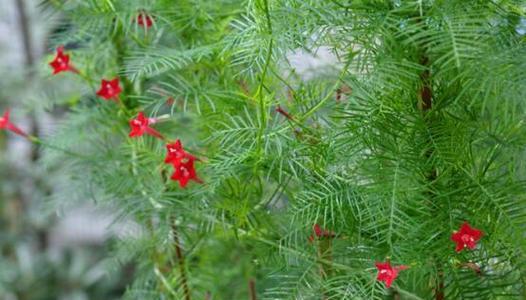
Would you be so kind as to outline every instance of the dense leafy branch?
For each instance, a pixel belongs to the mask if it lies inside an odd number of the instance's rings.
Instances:
[[[127,296],[131,299],[241,299],[246,297],[269,299],[517,299],[525,296],[525,212],[524,103],[526,79],[525,40],[517,19],[524,20],[525,9],[522,1],[395,1],[237,0],[203,1],[76,0],[72,1],[46,1],[49,9],[62,13],[61,31],[52,38],[54,45],[65,44],[79,73],[67,72],[68,80],[82,80],[91,88],[78,95],[60,129],[44,140],[55,147],[45,150],[43,161],[49,166],[61,166],[79,192],[78,200],[94,199],[136,222],[143,231],[134,239],[117,242],[114,253],[116,262],[136,261],[137,277]],[[195,166],[198,178],[183,188],[170,178],[172,170],[165,162],[165,145],[179,139],[187,152],[196,157]],[[477,244],[456,253],[451,234],[466,220],[484,233]],[[159,121],[152,123],[165,140],[149,136],[128,138],[129,123],[140,111]],[[119,103],[100,99],[92,89],[102,79],[118,75],[124,87]],[[326,68],[316,67],[314,75],[301,72],[290,57],[301,50],[305,62],[326,49],[331,53],[332,64]],[[393,263],[398,277],[390,289],[376,280],[375,262]],[[137,16],[149,17],[152,25],[139,24]],[[314,223],[326,229],[311,236]],[[62,203],[68,195],[54,195]]]

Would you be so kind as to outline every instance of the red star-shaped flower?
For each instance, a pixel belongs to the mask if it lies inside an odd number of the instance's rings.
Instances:
[[[144,135],[145,133],[161,139],[163,139],[163,136],[156,130],[150,127],[149,125],[155,123],[156,121],[155,119],[151,118],[147,118],[145,117],[143,112],[139,112],[137,118],[130,120],[129,123],[131,130],[129,134],[130,137],[138,137]]]
[[[14,132],[14,133],[22,136],[27,138],[28,136],[25,132],[10,122],[10,111],[8,108],[4,113],[2,117],[0,117],[0,130],[8,130]]]
[[[195,160],[196,158],[192,155],[186,152],[183,148],[180,140],[179,139],[174,143],[168,144],[166,145],[167,151],[167,155],[165,159],[165,163],[169,163],[174,165],[175,166],[179,165],[185,158]]]
[[[197,177],[196,172],[194,166],[194,159],[187,157],[181,161],[178,165],[174,165],[175,169],[174,173],[171,177],[171,180],[178,181],[181,188],[185,188],[187,184],[191,179],[199,183],[203,182]]]
[[[456,243],[456,247],[455,251],[458,252],[462,251],[466,247],[473,250],[476,246],[477,241],[479,241],[483,234],[480,230],[473,228],[466,222],[464,222],[461,227],[459,231],[454,232],[451,236],[451,240]]]
[[[70,63],[70,56],[66,54],[64,54],[64,46],[59,46],[56,50],[56,55],[53,61],[52,60],[49,64],[53,69],[53,75],[57,74],[61,72],[70,71],[75,73],[79,73],[78,72]]]
[[[137,24],[146,28],[150,28],[153,24],[153,18],[149,15],[146,13],[142,12],[138,14],[137,19]]]
[[[313,227],[314,235],[311,234],[309,237],[309,241],[312,242],[316,239],[314,238],[323,238],[327,237],[331,238],[335,236],[335,233],[332,231],[327,230],[322,228],[321,227],[319,224],[315,224]]]
[[[392,283],[398,276],[399,271],[401,271],[407,269],[408,267],[403,265],[394,267],[391,266],[390,262],[383,262],[385,263],[376,262],[375,264],[378,271],[377,280],[379,281],[383,281],[385,282],[387,289],[391,287]]]
[[[174,167],[175,171],[171,177],[171,179],[175,181],[179,181],[179,185],[183,188],[186,186],[189,180],[193,180],[199,183],[203,183],[196,175],[194,163],[197,159],[192,155],[186,152],[183,148],[182,144],[180,140],[176,140],[176,142],[167,145],[167,155],[165,159],[165,163],[170,164]]]
[[[108,81],[109,80],[102,79],[101,84],[99,91],[97,91],[97,95],[107,100],[118,100],[118,97],[122,90],[119,84],[119,78],[117,77],[113,79]]]

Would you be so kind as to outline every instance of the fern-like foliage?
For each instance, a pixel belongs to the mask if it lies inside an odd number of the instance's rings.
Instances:
[[[44,159],[49,167],[62,168],[84,202],[93,200],[118,211],[120,217],[133,219],[141,229],[135,237],[117,241],[108,266],[132,262],[136,263],[136,280],[125,295],[130,299],[244,299],[251,293],[248,282],[253,279],[261,299],[457,299],[522,299],[526,294],[525,243],[526,215],[524,145],[526,138],[524,101],[526,81],[525,36],[517,29],[526,12],[522,1],[405,1],[287,0],[149,1],[129,0],[49,1],[45,5],[62,16],[51,42],[79,49],[72,51],[75,65],[83,70],[88,88],[73,104],[59,130],[46,139],[49,146]],[[191,183],[185,190],[169,179],[171,169],[164,162],[164,143],[151,137],[127,138],[127,123],[139,111],[169,119],[154,125],[170,141],[181,139],[189,152],[198,157],[197,172],[203,183]],[[290,58],[299,51],[315,56],[324,47],[334,55],[332,66],[309,77],[298,72]],[[450,235],[464,220],[485,232],[476,250],[456,253]],[[94,92],[100,78],[119,75],[125,87],[120,104],[96,99]],[[376,280],[375,261],[389,261],[397,265],[407,265],[390,289]],[[331,232],[331,237],[309,239],[314,223]],[[136,17],[144,12],[154,20],[151,27],[139,26]],[[60,203],[67,200],[62,194],[52,196]]]

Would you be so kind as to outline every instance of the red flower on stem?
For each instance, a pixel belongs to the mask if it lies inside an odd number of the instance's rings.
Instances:
[[[455,232],[451,235],[451,240],[456,243],[456,247],[455,251],[458,252],[462,251],[466,247],[472,250],[476,247],[476,243],[479,241],[483,234],[482,231],[471,227],[467,222],[464,222],[459,230]]]
[[[311,234],[309,237],[309,242],[313,242],[316,238],[318,239],[327,237],[332,238],[336,235],[335,234],[333,231],[326,230],[322,228],[321,227],[319,224],[315,224],[313,227],[314,235]]]
[[[49,64],[53,69],[53,75],[57,74],[61,72],[70,71],[78,74],[78,70],[71,65],[70,62],[70,56],[66,54],[64,54],[64,46],[59,46],[56,50],[56,55],[53,61],[52,60]]]
[[[145,117],[142,111],[138,113],[137,118],[130,120],[129,123],[131,130],[129,134],[130,137],[138,137],[144,135],[145,133],[161,139],[164,137],[156,130],[150,127],[149,125],[155,123],[157,119]]]
[[[399,272],[408,268],[408,266],[401,265],[401,266],[392,267],[390,263],[391,262],[383,262],[385,263],[376,262],[375,264],[378,271],[377,280],[385,282],[387,288],[391,287],[392,283],[398,276]]]
[[[139,13],[136,20],[138,25],[142,26],[146,28],[150,28],[153,24],[153,18],[149,15],[146,13],[142,12],[140,13]]]
[[[187,157],[181,161],[178,165],[174,165],[175,169],[174,173],[170,178],[175,181],[179,181],[180,188],[185,188],[187,184],[191,179],[199,183],[203,182],[197,177],[196,172],[194,166],[194,158]]]
[[[202,180],[197,177],[194,165],[195,160],[198,160],[194,156],[186,152],[183,148],[181,141],[177,139],[177,141],[166,146],[167,150],[167,156],[165,159],[165,163],[172,164],[175,170],[171,178],[173,180],[179,182],[180,187],[184,188],[191,179],[199,183],[202,183]]]
[[[100,88],[97,92],[97,95],[101,97],[106,100],[113,100],[118,101],[118,97],[122,90],[119,84],[119,79],[117,76],[115,79],[109,80],[102,79]]]
[[[197,159],[192,155],[186,152],[183,148],[180,140],[179,139],[174,143],[168,144],[166,145],[167,151],[167,155],[165,159],[165,163],[169,163],[175,166],[179,165],[185,158],[193,160]]]
[[[175,99],[171,96],[167,98],[166,103],[167,105],[171,105],[175,104]]]
[[[10,111],[8,108],[4,113],[2,117],[0,117],[0,130],[8,130],[13,132],[14,133],[22,136],[28,138],[28,134],[27,134],[22,130],[15,125],[10,122]]]

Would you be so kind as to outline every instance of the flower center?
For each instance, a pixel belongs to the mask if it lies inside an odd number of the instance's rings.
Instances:
[[[392,271],[387,269],[384,269],[380,271],[380,274],[390,276],[392,276],[393,271],[392,273]]]
[[[187,168],[183,166],[181,166],[180,169],[182,173],[182,176],[185,177],[189,177],[190,175],[190,174]]]
[[[461,237],[462,243],[463,241],[464,245],[467,245],[469,243],[470,243],[474,242],[474,238],[470,235],[466,234],[463,234]]]

